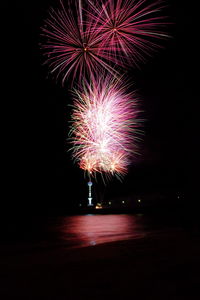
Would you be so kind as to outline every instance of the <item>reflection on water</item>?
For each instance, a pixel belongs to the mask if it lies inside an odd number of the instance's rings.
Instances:
[[[92,246],[97,244],[130,239],[143,237],[145,234],[142,224],[140,216],[126,215],[83,215],[79,216],[64,217],[61,224],[59,226],[59,238],[71,246]]]
[[[72,248],[77,247],[93,246],[98,244],[130,239],[141,238],[152,233],[152,225],[144,215],[130,215],[126,214],[106,215],[93,215],[89,214],[87,215],[77,215],[69,216],[49,217],[33,218],[30,220],[18,220],[18,223],[9,221],[8,226],[9,224],[8,232],[3,236],[1,238],[5,245],[12,244],[11,249],[23,247],[32,248],[48,248],[48,249],[60,247]]]
[[[78,247],[93,246],[98,244],[130,239],[142,238],[147,235],[150,236],[168,231],[171,228],[179,227],[179,222],[177,217],[174,219],[167,214],[163,215],[158,214],[156,218],[156,216],[119,214],[111,215],[100,215],[82,215],[51,217],[46,217],[27,219],[18,219],[18,223],[13,220],[9,220],[6,224],[9,230],[3,235],[1,235],[1,242],[3,242],[6,248],[6,244],[12,244],[11,249],[23,247],[40,249],[40,247],[49,249],[53,248],[62,247],[69,248]]]

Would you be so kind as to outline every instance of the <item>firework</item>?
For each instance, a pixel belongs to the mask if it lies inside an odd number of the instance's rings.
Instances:
[[[137,142],[139,138],[139,127],[137,101],[137,97],[133,94],[126,94],[126,87],[122,84],[122,80],[111,79],[110,75],[104,78],[102,77],[90,84],[86,80],[83,85],[85,87],[79,90],[75,90],[74,95],[75,96],[72,115],[72,124],[70,134],[70,139],[72,144],[73,158],[83,170],[87,171],[89,175],[94,175],[98,172],[107,175],[115,175],[119,178],[127,173],[127,169],[137,152]]]
[[[107,47],[100,47],[100,37],[99,32],[96,27],[98,24],[90,18],[88,18],[88,14],[85,11],[83,19],[83,9],[81,0],[75,0],[73,3],[68,0],[65,7],[61,0],[60,9],[50,9],[48,17],[45,22],[45,25],[41,28],[44,41],[42,43],[42,47],[45,58],[45,63],[49,66],[51,73],[55,73],[62,78],[62,82],[63,84],[70,74],[72,74],[72,83],[75,78],[81,79],[86,76],[89,77],[93,77],[97,74],[102,72],[102,69],[106,69],[110,73],[116,75],[117,71],[109,64],[120,64],[120,61],[117,62],[116,56],[110,55]]]
[[[95,22],[96,25],[93,31],[97,30],[97,34],[101,37],[101,42],[100,47],[103,49],[108,46],[110,56],[121,57],[124,64],[131,63],[138,66],[140,62],[145,61],[145,57],[153,52],[160,46],[157,40],[169,37],[165,32],[166,22],[166,17],[162,16],[160,13],[164,7],[163,1],[156,0],[150,3],[146,0],[136,0],[138,1],[130,0],[88,0],[90,4],[90,8],[88,12],[91,22]]]

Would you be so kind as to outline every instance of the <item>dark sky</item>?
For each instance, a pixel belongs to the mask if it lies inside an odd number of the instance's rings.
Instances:
[[[11,196],[13,202],[17,202],[16,206],[25,208],[29,210],[56,207],[69,206],[86,195],[86,183],[82,172],[71,160],[65,140],[67,136],[69,113],[68,105],[71,101],[67,89],[62,88],[61,84],[56,84],[51,78],[47,78],[47,70],[42,64],[42,58],[39,47],[40,39],[40,28],[49,6],[57,1],[36,1],[17,1],[10,4],[7,36],[11,45],[7,52],[9,59],[9,65],[6,69],[5,83],[10,114],[7,122],[11,124],[8,137],[11,144],[9,148],[9,158],[8,179],[12,187],[9,196],[14,189],[18,201]],[[188,136],[187,99],[190,87],[186,82],[187,52],[185,45],[185,36],[187,32],[189,19],[184,6],[178,1],[169,0],[169,14],[174,25],[168,28],[173,37],[165,43],[165,47],[138,70],[132,70],[129,74],[140,94],[146,120],[144,128],[145,132],[144,142],[141,146],[141,157],[137,165],[133,166],[122,184],[114,180],[107,185],[106,190],[107,195],[131,195],[137,192],[172,191],[184,191],[187,184],[189,168],[188,163]]]

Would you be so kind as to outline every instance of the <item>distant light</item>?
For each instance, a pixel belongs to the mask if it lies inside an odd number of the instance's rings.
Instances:
[[[109,202],[109,205],[111,205],[111,202]]]
[[[102,209],[102,207],[101,203],[96,203],[98,204],[94,207],[97,209]]]
[[[96,205],[95,209],[103,209],[101,208],[103,207],[99,206]]]
[[[122,201],[123,205],[125,202],[126,201]]]
[[[141,203],[141,199],[138,199],[138,203]]]
[[[180,196],[177,196],[178,199],[180,199]]]

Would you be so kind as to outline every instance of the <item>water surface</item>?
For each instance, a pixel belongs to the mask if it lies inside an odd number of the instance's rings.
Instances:
[[[160,231],[167,230],[172,226],[169,223],[170,218],[166,216],[164,220],[162,216],[157,220],[150,218],[145,215],[139,214],[135,215],[129,214],[89,214],[85,215],[77,215],[69,216],[30,218],[16,221],[8,220],[7,224],[9,227],[2,240],[5,246],[12,243],[12,247],[17,247],[22,249],[44,247],[49,249],[57,247],[65,247],[69,248],[80,247],[94,246],[99,244],[132,239],[139,239],[152,234],[156,234]]]
[[[123,215],[91,215],[75,216],[63,218],[61,224],[58,224],[57,230],[58,230],[60,239],[72,246],[89,246],[104,243],[123,240],[138,238],[142,237],[146,234],[143,226],[140,217],[131,215],[121,214]]]

